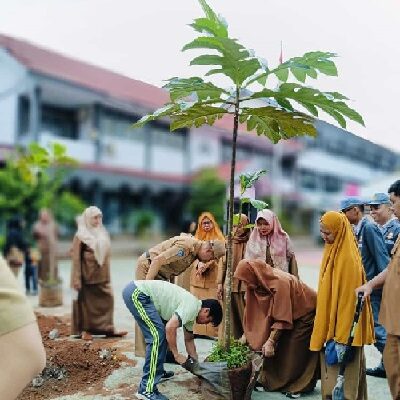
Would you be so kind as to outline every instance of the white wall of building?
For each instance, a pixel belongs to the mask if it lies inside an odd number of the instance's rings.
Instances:
[[[103,139],[104,149],[102,153],[102,164],[110,166],[137,169],[141,170],[145,168],[145,146],[144,142],[135,141],[135,140],[122,139],[114,137],[106,137]]]
[[[3,49],[0,49],[0,144],[13,145],[16,140],[17,118],[17,108],[18,94],[29,85],[29,79],[25,68],[20,64]]]
[[[202,129],[196,129],[189,132],[190,170],[195,171],[202,168],[212,166],[216,166],[221,163],[221,142],[217,133],[207,132]]]
[[[153,144],[151,150],[151,160],[150,171],[157,173],[166,173],[177,174],[181,175],[185,174],[185,157],[184,152],[180,149],[175,149],[155,144]]]
[[[62,138],[58,136],[53,135],[49,132],[42,132],[39,136],[39,145],[46,147],[53,142],[56,142],[66,146],[68,156],[69,156],[75,159],[79,162],[88,163],[95,163],[95,147],[92,141],[82,140],[75,140]]]

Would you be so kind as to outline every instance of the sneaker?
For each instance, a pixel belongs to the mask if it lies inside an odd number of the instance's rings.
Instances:
[[[385,369],[380,366],[373,368],[368,368],[366,369],[366,373],[367,375],[382,378],[386,378],[386,373]]]
[[[298,393],[287,392],[286,395],[286,397],[293,399],[297,399],[301,397],[301,395],[302,394]]]
[[[174,372],[172,371],[165,371],[165,369],[161,377],[159,382],[161,383],[172,378],[173,376],[174,378]]]
[[[137,398],[143,400],[169,400],[167,397],[162,394],[157,390],[154,391],[150,393],[148,392],[143,391],[139,389],[136,395]]]

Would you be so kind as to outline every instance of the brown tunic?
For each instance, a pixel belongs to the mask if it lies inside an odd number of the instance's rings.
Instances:
[[[190,267],[187,269],[178,276],[175,277],[175,284],[176,284],[181,287],[188,291],[190,291],[190,283],[191,267]],[[179,235],[184,236],[188,236],[193,238],[193,235],[192,235],[188,233],[182,233]]]
[[[41,255],[41,258],[39,262],[38,275],[39,280],[46,281],[50,279],[55,279],[58,277],[57,254],[57,240],[58,232],[56,224],[52,223],[45,229],[42,228],[42,223],[39,222],[34,225],[33,230],[33,235],[37,242],[38,247]]]
[[[85,331],[94,334],[108,334],[114,332],[113,317],[114,299],[110,281],[110,254],[108,254],[102,266],[97,263],[92,250],[75,236],[73,241],[72,252],[71,286],[78,284],[82,285],[79,291],[78,300],[74,300],[72,306],[72,317],[71,330],[73,335],[78,335]]]
[[[263,370],[260,375],[260,381],[267,390],[273,391],[278,390],[288,392],[306,392],[314,388],[319,375],[318,353],[309,351],[309,344],[314,321],[316,302],[316,292],[290,274],[276,268],[272,268],[260,260],[244,260],[239,263],[235,276],[246,283],[246,305],[244,319],[244,332],[250,346],[253,350],[260,350],[269,337],[272,330],[277,330],[283,332],[277,343],[274,356],[265,359]]]
[[[383,290],[381,306],[380,308],[379,321],[385,328],[388,334],[400,336],[400,311],[399,307],[400,299],[400,241],[398,238],[393,248],[393,256],[388,266],[388,270]]]
[[[390,389],[393,399],[400,399],[400,313],[399,309],[400,297],[400,237],[394,245],[392,252],[393,256],[389,264],[386,278],[384,286],[379,317],[379,321],[385,328],[387,332],[387,339],[384,351],[384,364]]]
[[[149,250],[139,257],[136,272],[136,279],[145,279],[149,269],[151,261],[157,256],[162,256],[166,259],[166,263],[162,265],[156,277],[157,280],[171,281],[172,278],[179,275],[191,266],[197,256],[198,251],[201,245],[201,241],[189,236],[175,236],[149,249]]]
[[[197,268],[199,261],[195,260],[192,266],[190,281],[190,292],[200,300],[209,299],[217,299],[217,283],[219,272],[223,267],[224,263],[224,259],[221,259],[217,261],[213,260],[207,263],[208,269],[202,274],[197,274]],[[194,323],[194,333],[196,334],[214,337],[218,337],[218,327],[215,327],[211,324],[198,324]]]

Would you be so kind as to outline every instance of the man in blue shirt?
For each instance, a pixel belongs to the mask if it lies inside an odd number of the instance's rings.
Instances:
[[[372,198],[369,202],[370,210],[370,214],[374,221],[378,226],[382,233],[388,252],[390,256],[394,245],[400,232],[400,221],[394,216],[391,208],[391,204],[390,199],[388,194],[384,193],[375,193]]]
[[[341,211],[345,214],[349,221],[354,227],[354,231],[357,241],[366,275],[368,282],[385,269],[390,262],[390,258],[381,232],[377,225],[369,221],[368,217],[364,217],[364,201],[358,197],[352,196],[342,200],[340,205]],[[375,347],[383,354],[386,338],[386,332],[384,328],[378,321],[379,314],[382,296],[382,290],[377,290],[371,296],[371,303],[374,320],[374,327],[376,340]],[[382,360],[380,364],[377,368],[367,370],[367,374],[385,378],[386,376]]]

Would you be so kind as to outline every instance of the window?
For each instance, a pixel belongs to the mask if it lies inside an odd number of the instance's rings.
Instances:
[[[158,127],[151,127],[151,137],[152,143],[160,146],[172,148],[179,150],[185,150],[186,142],[186,135],[184,131],[178,131],[170,132],[169,130]]]
[[[138,118],[121,113],[110,111],[105,111],[101,116],[100,125],[100,129],[105,135],[117,137],[124,139],[127,139],[140,141],[144,141],[144,135],[148,133],[145,128],[139,129],[134,129],[132,125]]]
[[[24,96],[20,96],[18,100],[18,135],[21,136],[25,135],[29,133],[29,129],[30,109],[30,103],[29,98]]]
[[[78,139],[78,126],[77,111],[68,109],[60,108],[48,105],[43,105],[41,111],[41,125],[43,130],[49,131],[53,135],[65,138],[72,139]]]
[[[302,170],[300,176],[300,186],[305,189],[316,190],[317,188],[317,177],[313,172],[305,170]]]
[[[329,193],[336,193],[340,191],[341,189],[341,184],[339,178],[332,176],[328,175],[323,177],[324,190]]]

